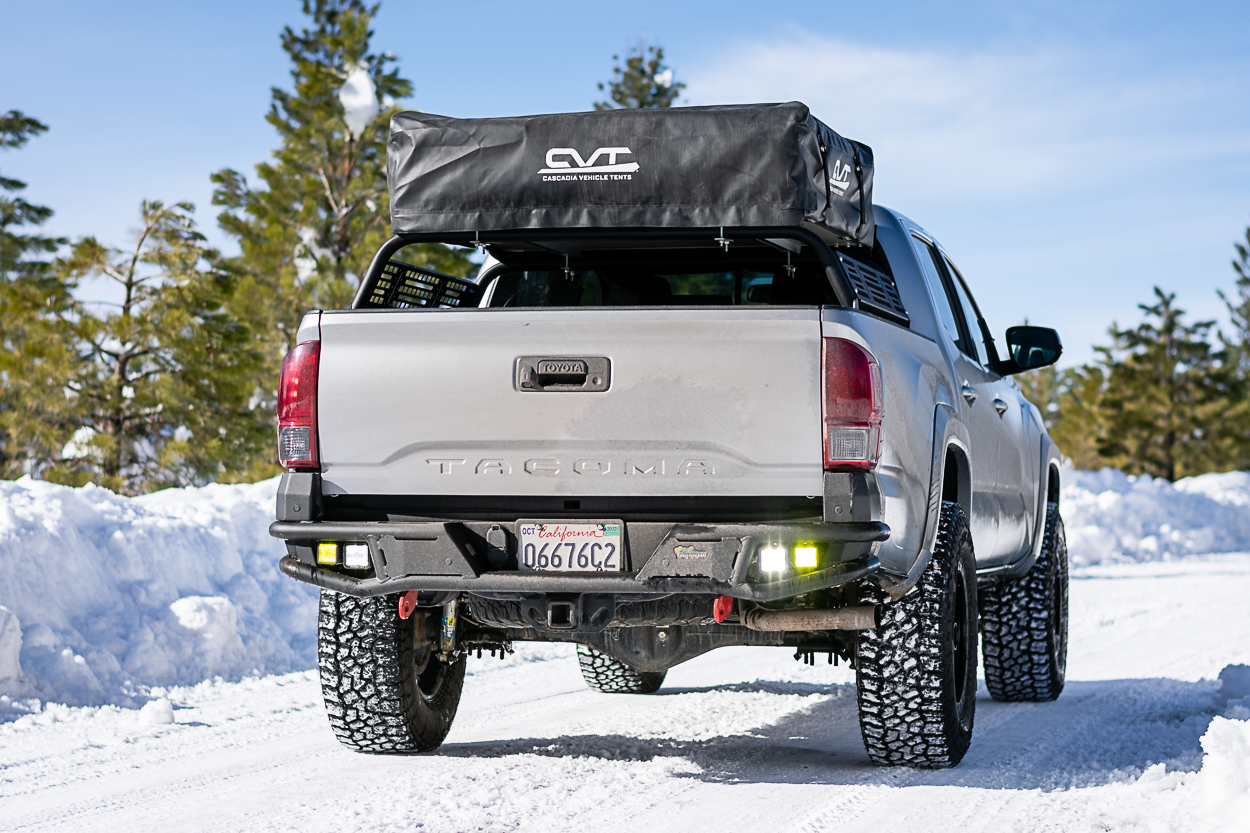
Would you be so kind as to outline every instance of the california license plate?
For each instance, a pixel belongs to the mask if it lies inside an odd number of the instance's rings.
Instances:
[[[521,570],[532,570],[586,572],[619,571],[623,570],[622,545],[622,525],[618,523],[582,523],[578,524],[522,522],[518,524],[520,544],[518,563]]]

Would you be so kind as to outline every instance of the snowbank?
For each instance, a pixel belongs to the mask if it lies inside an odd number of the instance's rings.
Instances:
[[[152,686],[189,685],[210,677],[238,678],[253,673],[276,673],[311,668],[315,661],[315,591],[281,576],[275,567],[283,548],[268,536],[277,479],[255,484],[168,490],[137,498],[125,498],[94,486],[72,489],[26,478],[0,482],[0,661],[0,694],[77,704],[139,704]],[[1064,472],[1063,508],[1070,550],[1076,565],[1165,559],[1212,552],[1250,551],[1250,473],[1211,474],[1171,483],[1146,477],[1129,478],[1117,471],[1083,472]]]
[[[315,661],[315,592],[280,575],[275,566],[284,549],[266,533],[272,517],[277,479],[251,485],[174,489],[130,499],[90,485],[77,490],[25,478],[0,482],[0,656],[0,694],[79,704],[110,703],[133,705],[154,685],[190,684],[215,676],[234,678],[253,673],[275,673],[307,668]]]
[[[1220,673],[1221,687],[1215,701],[1216,707],[1225,707],[1224,716],[1214,717],[1200,740],[1203,753],[1200,770],[1196,771],[1168,771],[1165,763],[1152,765],[1133,784],[1105,787],[1104,810],[1093,815],[1097,828],[1109,830],[1192,831],[1245,829],[1250,812],[1250,719],[1250,713],[1242,703],[1250,703],[1250,665],[1229,665]]]
[[[1250,551],[1250,472],[1217,473],[1182,479],[1173,484],[1146,475],[1131,477],[1111,468],[1095,472],[1066,469],[1062,474],[1061,508],[1065,525],[1069,552],[1075,565],[1159,560],[1196,554]]]

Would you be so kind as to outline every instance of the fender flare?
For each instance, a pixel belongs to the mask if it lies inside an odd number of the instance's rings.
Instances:
[[[953,407],[946,403],[938,403],[935,408],[929,494],[925,515],[925,525],[921,538],[922,546],[906,577],[897,577],[878,574],[882,587],[895,599],[901,598],[916,583],[931,559],[939,525],[948,451],[953,448],[959,449],[962,468],[960,472],[958,501],[966,513],[971,511],[970,440],[968,430]]]
[[[971,516],[970,441],[969,432],[954,408],[945,403],[940,403],[935,407],[934,430],[929,497],[926,513],[925,529],[921,539],[925,551],[931,552],[935,544],[941,509],[942,496],[946,475],[946,463],[949,449],[954,448],[959,449],[962,468],[960,472],[958,501],[965,513]]]

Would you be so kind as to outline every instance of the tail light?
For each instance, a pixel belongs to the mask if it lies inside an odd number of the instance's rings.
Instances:
[[[875,467],[879,457],[883,408],[883,389],[879,366],[872,354],[854,342],[838,338],[824,338],[822,347],[824,462],[825,470],[867,470]]]
[[[287,354],[282,364],[278,402],[278,455],[281,465],[288,468],[319,468],[317,440],[316,409],[317,382],[320,346],[318,341],[310,341],[298,345]]]

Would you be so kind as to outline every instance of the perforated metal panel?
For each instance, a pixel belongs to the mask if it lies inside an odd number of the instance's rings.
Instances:
[[[366,307],[408,308],[419,307],[459,307],[476,306],[481,297],[482,288],[471,282],[391,259],[385,265],[361,306]]]
[[[836,254],[856,293],[860,308],[883,316],[906,326],[910,326],[910,320],[894,280],[890,275],[846,256],[840,252]]]

